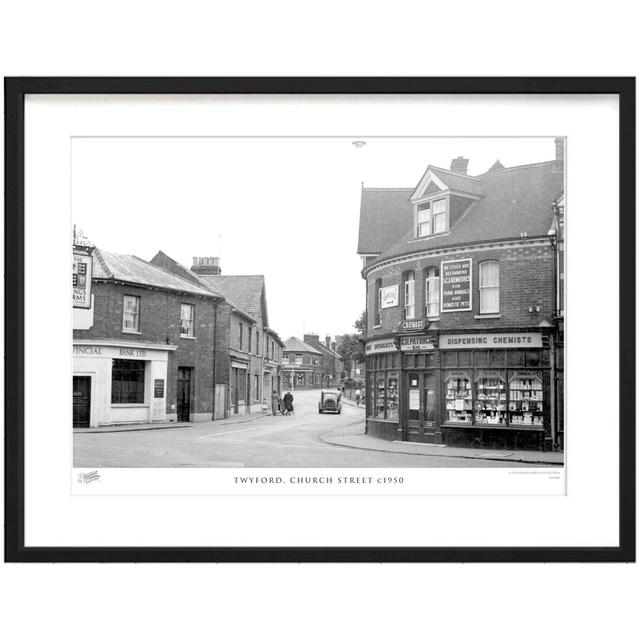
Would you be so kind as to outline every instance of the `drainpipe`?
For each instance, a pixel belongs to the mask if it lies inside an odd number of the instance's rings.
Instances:
[[[218,301],[216,298],[214,304],[214,320],[213,343],[213,354],[212,369],[213,381],[212,416],[212,420],[215,420],[216,412],[216,377],[217,343],[217,329],[218,321],[217,317]]]
[[[559,304],[559,288],[558,284],[559,270],[558,259],[559,261],[559,246],[556,230],[556,234],[551,236],[550,239],[553,251],[553,330],[551,335],[550,354],[550,367],[551,373],[550,390],[551,394],[550,403],[551,437],[552,450],[557,447],[557,421],[558,419],[557,380],[556,342],[558,330]],[[557,227],[559,230],[559,214],[557,205],[553,204],[552,207],[554,214],[554,218],[557,222]]]

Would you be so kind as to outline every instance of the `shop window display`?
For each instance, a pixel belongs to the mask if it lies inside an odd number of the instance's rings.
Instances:
[[[384,419],[385,396],[385,381],[383,375],[377,378],[375,398],[376,400],[375,409],[375,413],[376,417]]]
[[[544,423],[543,414],[543,389],[541,376],[525,372],[512,373],[509,382],[509,413],[510,423],[515,426],[520,425],[542,427]]]
[[[387,410],[387,419],[397,421],[398,419],[398,380],[397,373],[393,372],[389,374],[387,382],[387,392],[386,396]]]
[[[505,425],[507,421],[507,394],[505,382],[503,377],[497,375],[493,372],[480,372],[476,377],[475,414],[475,419],[477,424],[496,424]]]
[[[470,379],[462,373],[454,372],[447,373],[445,390],[446,394],[446,403],[447,419],[449,422],[472,423],[472,392]]]

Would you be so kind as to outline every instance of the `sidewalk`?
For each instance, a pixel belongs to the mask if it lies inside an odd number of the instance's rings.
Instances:
[[[153,430],[183,428],[191,428],[201,426],[210,425],[221,426],[231,424],[240,424],[254,421],[272,414],[270,413],[264,414],[261,412],[238,414],[224,419],[212,421],[188,422],[152,423],[138,423],[132,424],[110,425],[88,428],[77,428],[73,429],[73,433],[80,433],[85,434]]]
[[[444,445],[383,440],[364,434],[364,427],[360,425],[353,425],[331,432],[322,434],[320,439],[327,444],[356,449],[385,452],[427,456],[491,460],[560,466],[564,465],[564,454],[560,452],[548,452],[517,450],[498,450],[452,447]]]

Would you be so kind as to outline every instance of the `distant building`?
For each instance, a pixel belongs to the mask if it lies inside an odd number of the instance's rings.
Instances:
[[[331,336],[326,336],[324,342],[321,342],[317,334],[305,334],[303,338],[303,342],[313,347],[320,352],[322,356],[321,363],[322,363],[321,386],[328,387],[336,385],[340,380],[340,375],[342,371],[342,358],[336,351],[336,342],[331,340]]]
[[[283,364],[283,389],[309,389],[322,387],[323,363],[323,355],[319,350],[296,337],[290,337],[284,341]]]

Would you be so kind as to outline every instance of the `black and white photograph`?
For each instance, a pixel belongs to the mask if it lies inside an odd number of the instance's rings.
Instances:
[[[339,136],[78,136],[71,139],[71,212],[73,259],[73,463],[76,468],[473,468],[563,468],[565,451],[564,355],[565,245],[565,166],[569,157],[566,137]]]

